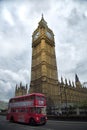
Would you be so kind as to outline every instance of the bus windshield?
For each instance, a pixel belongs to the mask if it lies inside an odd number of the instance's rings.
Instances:
[[[40,114],[46,114],[46,107],[34,107],[32,108],[31,109],[32,114],[33,113]]]

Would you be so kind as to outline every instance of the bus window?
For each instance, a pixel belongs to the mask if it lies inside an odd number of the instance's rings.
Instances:
[[[11,112],[16,112],[16,110],[15,109],[11,109]]]
[[[36,100],[40,100],[40,96],[36,96]]]
[[[41,97],[41,101],[42,99],[44,102],[45,98],[46,97]]]
[[[18,109],[16,109],[16,112],[18,112]]]
[[[37,96],[36,95],[36,100],[40,100],[44,101],[45,99],[45,97]]]
[[[36,113],[39,114],[46,114],[46,108],[42,108],[38,107],[36,109]]]
[[[33,95],[30,97],[29,98],[30,100],[34,100],[35,98],[35,96]]]
[[[41,108],[36,108],[36,113],[41,114]]]
[[[36,108],[34,107],[30,109],[31,114],[32,113],[36,113]]]
[[[25,96],[25,101],[28,101],[29,99],[28,95],[26,98]]]

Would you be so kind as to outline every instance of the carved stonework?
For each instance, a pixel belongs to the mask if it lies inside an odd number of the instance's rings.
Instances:
[[[55,44],[53,31],[49,28],[48,28],[47,24],[42,15],[42,19],[41,19],[37,28],[33,33],[32,38],[32,58],[31,75],[31,79],[29,93],[33,93],[34,92],[39,93],[37,92],[42,93],[46,95],[47,103],[47,107],[48,111],[55,110],[56,110],[63,106],[63,107],[67,107],[70,105],[75,105],[86,102],[87,104],[87,88],[83,87],[76,73],[75,78],[75,83],[70,81],[70,79],[68,83],[67,81],[68,81],[65,77],[65,82],[63,77],[61,77],[61,81],[58,80],[58,74],[56,61],[55,48]],[[27,85],[25,86],[22,85],[22,83],[20,83],[20,86],[16,85],[15,92],[15,96],[23,95],[27,94],[28,89]]]
[[[44,19],[43,16],[36,30],[34,32],[32,36],[32,59],[31,76],[31,81],[30,86],[29,93],[35,92],[39,92],[45,94],[47,98],[47,106],[48,108],[59,107],[63,105],[63,106],[67,107],[67,105],[75,104],[85,101],[83,100],[87,100],[87,90],[86,88],[82,88],[82,86],[77,75],[75,77],[75,84],[69,80],[69,83],[65,77],[65,82],[61,76],[61,81],[59,82],[58,78],[58,74],[56,60],[55,50],[55,46],[54,35],[52,30],[48,28],[47,23]]]
[[[51,29],[49,29],[46,22],[42,16],[41,22],[40,20],[38,28],[34,31],[34,32],[32,36],[33,40],[32,38],[32,60],[31,77],[31,86],[29,92],[41,92],[45,94],[46,94],[47,98],[47,99],[51,98],[52,102],[55,96],[56,94],[57,96],[58,90],[58,82],[57,69],[56,60],[54,44],[54,35]],[[39,32],[39,37],[38,35],[36,40],[34,40],[35,35],[36,37],[36,32]],[[48,105],[49,103],[49,99],[48,101]],[[33,82],[33,87],[32,85]]]

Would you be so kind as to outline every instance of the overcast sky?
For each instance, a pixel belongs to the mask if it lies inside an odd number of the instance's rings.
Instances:
[[[54,32],[55,36],[55,45],[58,70],[58,77],[60,80],[61,76],[65,79],[66,77],[68,80],[75,81],[75,73],[77,73],[81,82],[83,83],[83,82],[87,81],[87,0],[34,0],[0,0],[0,100],[7,100],[12,97],[14,96],[15,89],[15,85],[20,83],[22,81],[24,86],[26,83],[30,84],[31,70],[31,64],[32,34],[35,29],[36,29],[41,18],[42,12],[47,23],[49,28]]]

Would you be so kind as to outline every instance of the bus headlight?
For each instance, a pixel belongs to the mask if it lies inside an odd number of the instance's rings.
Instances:
[[[37,122],[39,119],[39,117],[36,117]]]

